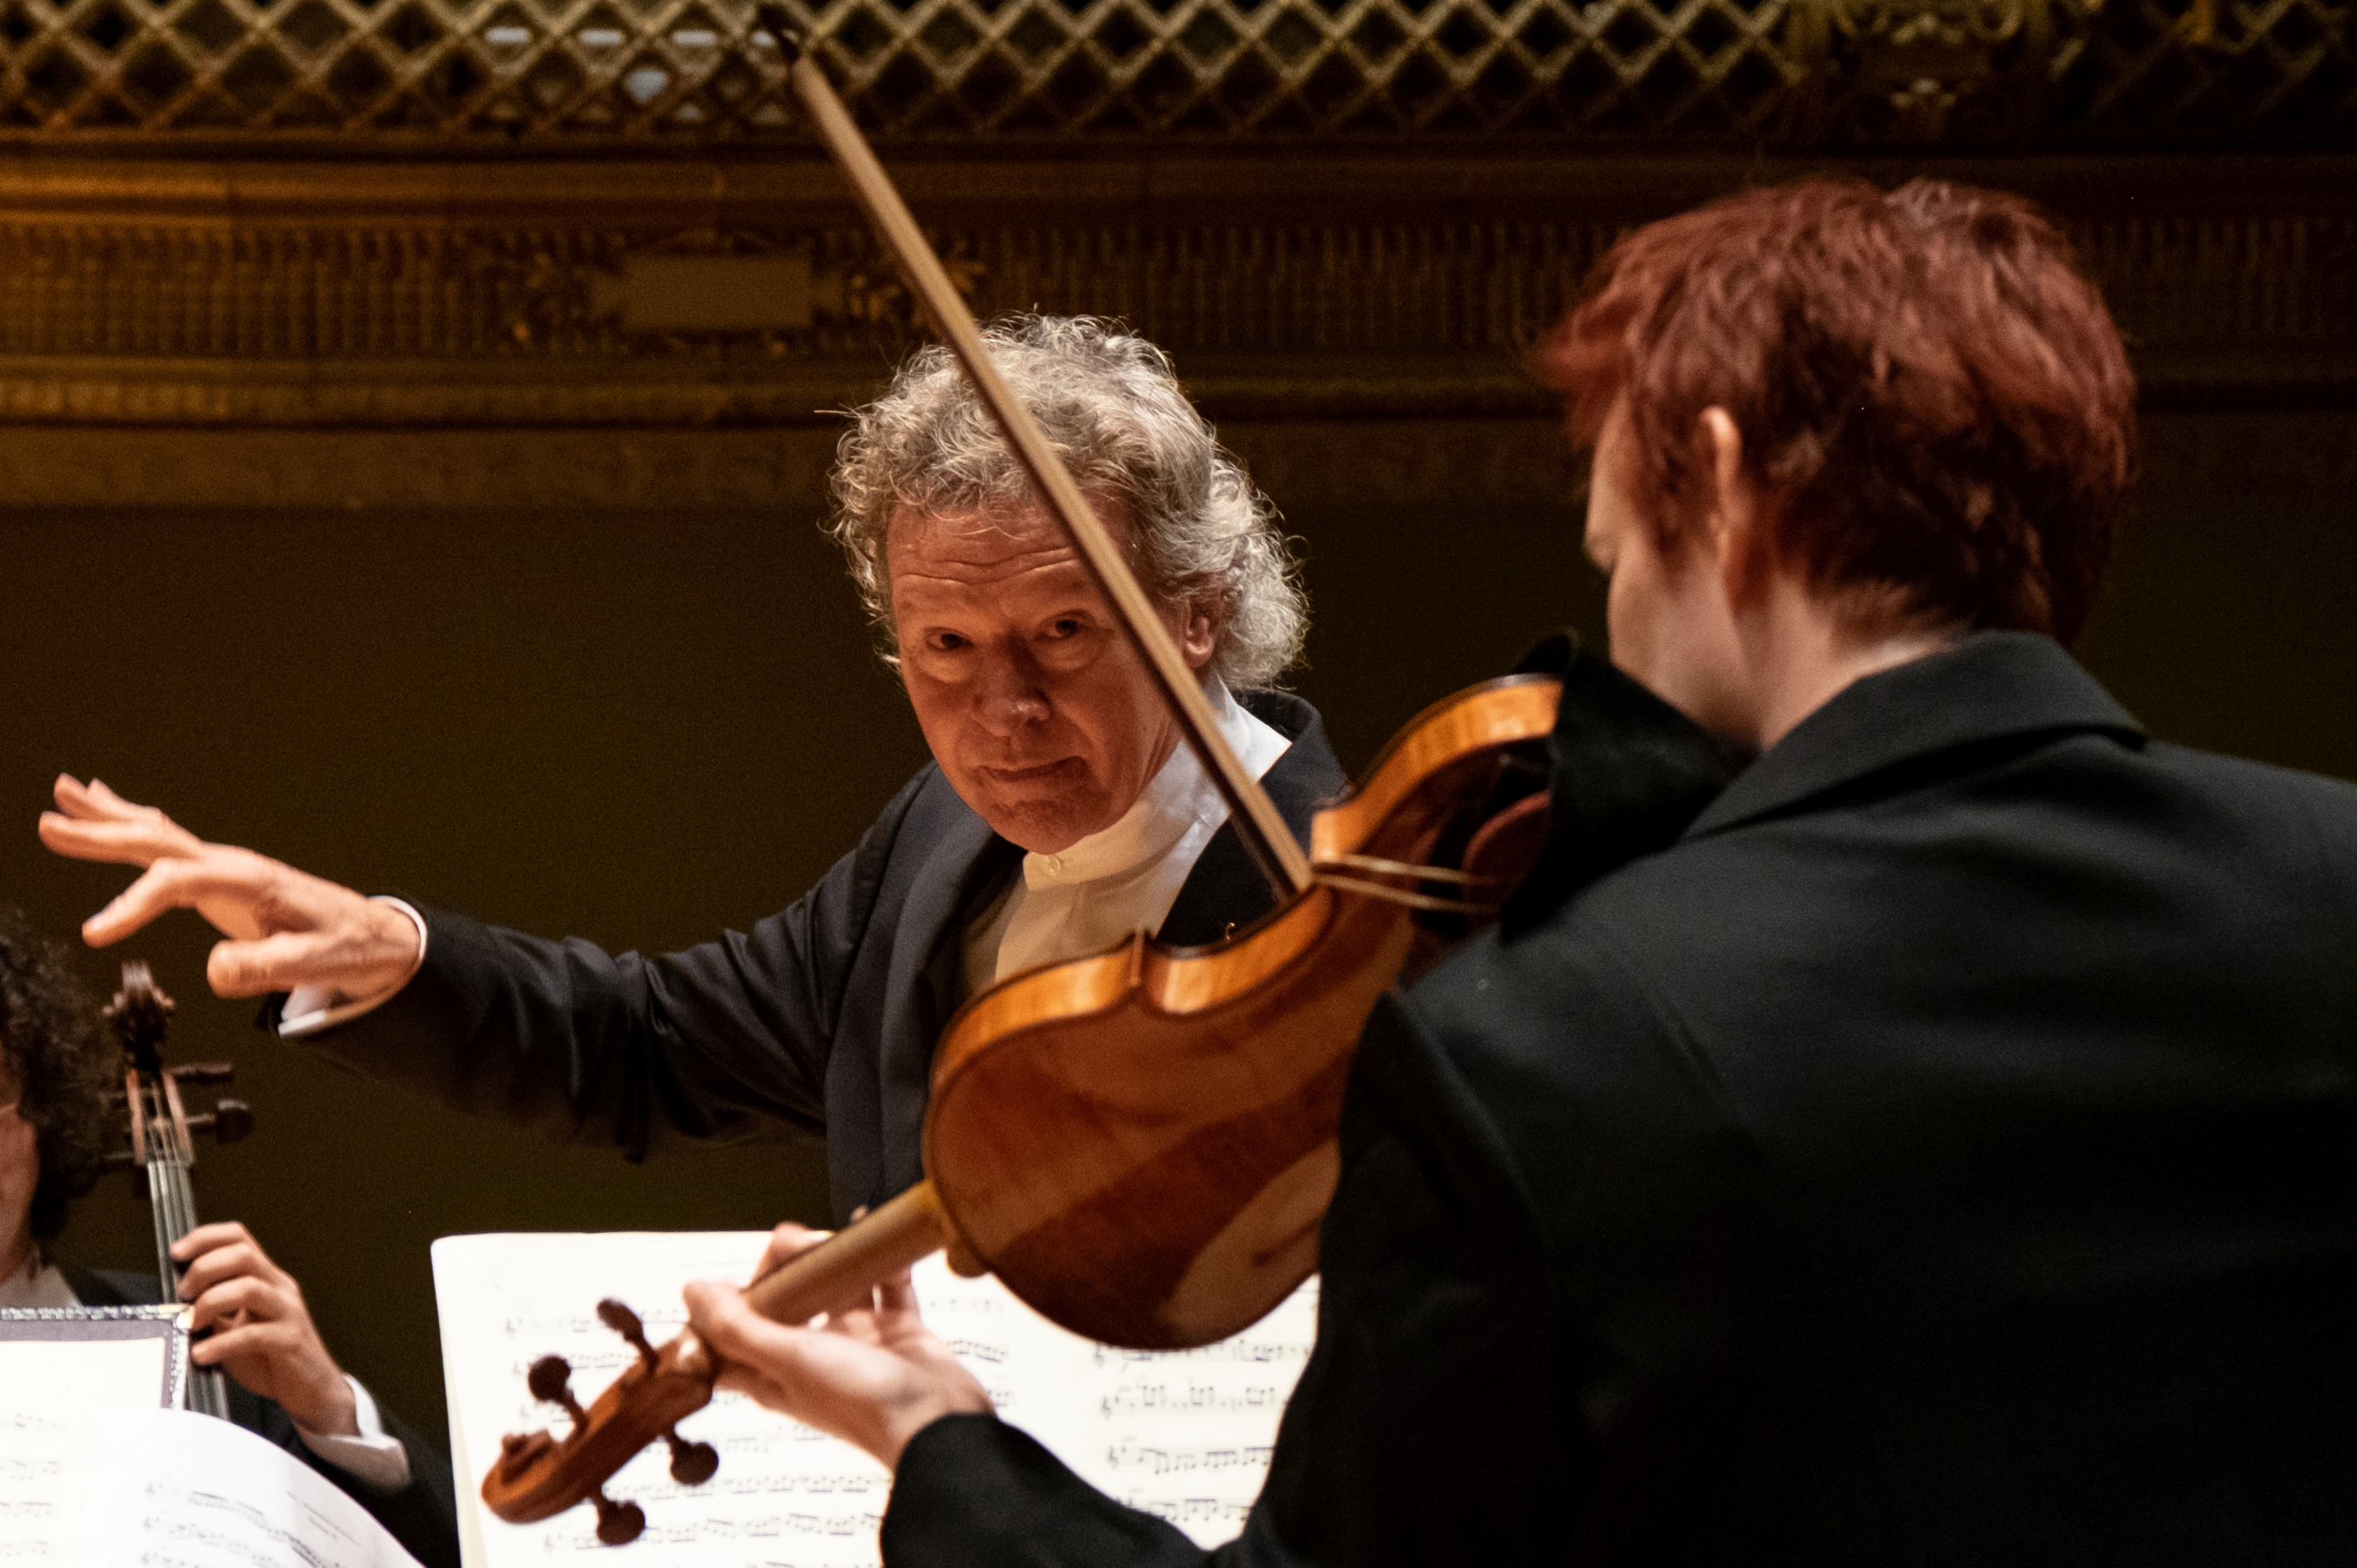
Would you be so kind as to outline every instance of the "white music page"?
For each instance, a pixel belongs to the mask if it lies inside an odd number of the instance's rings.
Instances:
[[[959,1280],[937,1256],[917,1266],[915,1285],[925,1317],[990,1391],[1003,1418],[1030,1432],[1082,1476],[1119,1499],[1168,1519],[1206,1545],[1233,1537],[1265,1478],[1277,1422],[1315,1337],[1315,1280],[1244,1335],[1201,1350],[1152,1354],[1110,1349],[1054,1326],[993,1280]],[[745,1279],[768,1240],[765,1232],[482,1235],[444,1238],[432,1248],[468,1568],[520,1568],[599,1549],[587,1507],[537,1525],[506,1525],[480,1505],[479,1486],[504,1433],[547,1427],[562,1436],[567,1418],[532,1399],[523,1381],[532,1360],[554,1352],[574,1364],[573,1393],[587,1404],[635,1354],[594,1317],[597,1301],[613,1295],[639,1313],[658,1346],[684,1322],[679,1288],[694,1278]],[[606,1493],[645,1509],[647,1531],[629,1552],[635,1568],[877,1568],[877,1533],[889,1493],[889,1476],[859,1450],[726,1393],[680,1424],[683,1437],[712,1443],[720,1454],[720,1473],[699,1488],[673,1483],[662,1446],[644,1452],[608,1483]]]

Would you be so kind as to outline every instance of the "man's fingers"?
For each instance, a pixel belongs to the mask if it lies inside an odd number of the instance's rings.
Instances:
[[[251,1234],[241,1221],[228,1221],[205,1224],[195,1227],[172,1245],[170,1251],[173,1257],[183,1264],[217,1249],[242,1242],[258,1247]]]
[[[267,1359],[285,1353],[292,1335],[281,1323],[259,1321],[218,1329],[190,1345],[191,1359],[201,1365],[216,1365],[233,1358],[255,1356]]]
[[[95,779],[87,787],[61,774],[52,788],[58,811],[44,814],[44,838],[53,832],[81,831],[91,844],[119,851],[144,843],[158,854],[194,852],[203,843],[156,808],[129,803]]]
[[[347,946],[337,932],[284,932],[252,940],[225,940],[215,945],[208,958],[207,979],[216,993],[223,997],[245,997],[294,990],[309,983],[334,985],[345,976]]]
[[[713,1281],[690,1282],[683,1290],[691,1326],[725,1361],[750,1366],[771,1364],[780,1355],[793,1356],[792,1336],[813,1332],[786,1328],[752,1311],[740,1290]]]
[[[57,812],[44,812],[38,822],[38,834],[47,847],[69,857],[95,862],[145,865],[170,855],[194,853],[197,842],[176,830],[166,832],[147,822],[80,820]]]
[[[286,1316],[274,1290],[264,1281],[251,1276],[242,1276],[214,1284],[195,1297],[192,1303],[191,1330],[201,1330],[238,1319],[242,1315],[248,1323],[274,1323]]]
[[[61,772],[53,783],[53,799],[60,811],[73,817],[86,819],[119,818],[126,816],[135,809],[95,777],[86,785]]]
[[[787,1262],[828,1239],[832,1232],[814,1230],[793,1222],[779,1224],[773,1230],[752,1276],[757,1281],[766,1277]]]
[[[283,1272],[259,1248],[249,1243],[239,1243],[205,1253],[188,1265],[182,1275],[180,1293],[183,1300],[194,1300],[209,1290],[235,1279],[247,1278],[256,1279],[274,1290],[284,1290],[291,1284],[291,1278]]]
[[[919,1311],[910,1272],[904,1270],[882,1282],[876,1290],[876,1309],[879,1315],[914,1315]]]
[[[83,923],[83,938],[93,946],[105,946],[131,935],[167,912],[206,905],[221,913],[227,908],[250,908],[263,900],[273,863],[223,850],[198,859],[160,859],[110,904]],[[249,913],[242,920],[229,917],[232,936],[259,936],[261,928]]]

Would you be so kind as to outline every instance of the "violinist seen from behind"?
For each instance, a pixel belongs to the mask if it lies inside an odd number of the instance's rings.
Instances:
[[[279,1028],[363,1074],[567,1138],[597,1138],[637,1156],[677,1141],[783,1126],[824,1133],[837,1212],[880,1204],[918,1181],[930,1069],[941,1032],[964,998],[1020,970],[1097,952],[1139,929],[1178,944],[1213,942],[1269,909],[1273,894],[1072,544],[1031,495],[1018,462],[944,349],[913,355],[884,396],[857,411],[837,455],[833,531],[933,757],[808,894],[752,929],[669,956],[611,955],[580,940],[554,942],[358,894],[242,849],[209,843],[99,785],[61,779],[40,833],[60,854],[149,868],[84,929],[91,941],[113,942],[173,908],[194,908],[223,933],[209,977],[223,995],[287,993]],[[1124,542],[1226,736],[1297,836],[1344,782],[1316,710],[1273,684],[1299,657],[1307,607],[1273,509],[1186,399],[1160,350],[1101,321],[1016,317],[992,328],[989,350]]]
[[[438,1446],[379,1408],[365,1388],[339,1369],[311,1319],[299,1283],[271,1260],[242,1223],[199,1225],[174,1245],[171,1254],[183,1270],[178,1296],[193,1305],[191,1359],[230,1375],[230,1419],[295,1455],[359,1501],[428,1568],[455,1568],[458,1556],[449,1464]],[[110,1150],[123,1145],[124,1112],[107,1097],[122,1088],[121,1051],[98,1027],[98,1012],[57,950],[32,935],[15,914],[0,909],[0,1307],[144,1305],[163,1299],[155,1274],[81,1268],[52,1260],[48,1247],[63,1230],[71,1199],[88,1189]]]
[[[1343,1109],[1342,1177],[1322,1230],[1319,1339],[1285,1418],[1265,1493],[1222,1563],[1414,1565],[2328,1565],[2357,1552],[2357,787],[2177,748],[2151,738],[2063,650],[2093,603],[2134,460],[2133,384],[2117,333],[2056,226],[2014,198],[1923,181],[1896,190],[1815,181],[1749,193],[1627,236],[1539,357],[1592,461],[1586,542],[1609,583],[1612,667],[1572,666],[1555,739],[1553,838],[1502,923],[1375,1010]],[[865,1446],[896,1472],[882,1543],[892,1566],[1190,1564],[1205,1555],[1172,1528],[1094,1492],[1008,1422],[925,1328],[903,1277],[807,1329],[756,1317],[730,1286],[692,1287],[692,1321],[740,1389]]]

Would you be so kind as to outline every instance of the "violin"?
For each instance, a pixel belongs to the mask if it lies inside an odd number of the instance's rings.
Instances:
[[[137,1172],[150,1207],[162,1300],[177,1301],[180,1273],[170,1249],[198,1224],[190,1175],[195,1160],[195,1134],[210,1132],[221,1144],[235,1142],[252,1130],[252,1107],[236,1099],[221,1098],[209,1110],[188,1113],[181,1086],[227,1083],[233,1076],[233,1067],[222,1062],[167,1066],[160,1056],[174,1003],[154,982],[147,963],[131,961],[123,966],[122,987],[102,1013],[122,1043],[125,1066],[124,1100],[128,1114],[128,1147],[115,1160]],[[220,1368],[192,1367],[185,1400],[188,1408],[228,1420],[227,1384]]]
[[[1014,976],[970,1002],[951,1023],[937,1051],[923,1137],[928,1178],[749,1286],[747,1302],[771,1319],[802,1323],[938,1250],[961,1274],[996,1273],[1015,1294],[1063,1327],[1126,1348],[1178,1349],[1225,1338],[1264,1316],[1316,1270],[1318,1228],[1338,1179],[1340,1110],[1352,1052],[1372,1005],[1441,927],[1461,932],[1494,913],[1543,841],[1546,741],[1554,728],[1561,683],[1542,675],[1506,677],[1436,703],[1401,732],[1347,799],[1316,816],[1307,854],[1219,732],[1202,691],[1088,502],[990,361],[973,319],[828,81],[773,5],[757,13],[786,54],[792,86],[1049,509],[1061,520],[1231,808],[1231,820],[1282,897],[1272,915],[1211,948],[1167,949],[1139,932],[1110,952]],[[590,1501],[601,1541],[622,1544],[644,1530],[643,1509],[604,1495],[605,1478],[655,1440],[671,1446],[673,1477],[693,1486],[715,1473],[713,1451],[680,1438],[675,1423],[709,1401],[719,1367],[691,1329],[657,1349],[627,1306],[608,1300],[597,1313],[637,1350],[637,1359],[586,1409],[574,1398],[565,1361],[544,1357],[528,1373],[531,1391],[573,1417],[569,1434],[510,1434],[480,1488],[499,1518],[531,1522]]]

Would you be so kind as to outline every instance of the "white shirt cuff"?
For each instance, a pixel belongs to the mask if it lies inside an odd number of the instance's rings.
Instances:
[[[388,1493],[406,1488],[413,1477],[404,1445],[384,1431],[381,1412],[364,1386],[347,1374],[345,1379],[354,1396],[358,1434],[319,1434],[296,1423],[296,1430],[306,1445],[319,1457],[376,1491]]]
[[[417,929],[417,953],[410,970],[394,984],[363,997],[353,998],[328,986],[302,986],[292,992],[282,1007],[277,1031],[281,1038],[299,1038],[316,1035],[365,1015],[395,995],[422,967],[428,938],[426,923],[417,909],[401,898],[378,895],[372,901],[388,904],[406,916]]]

